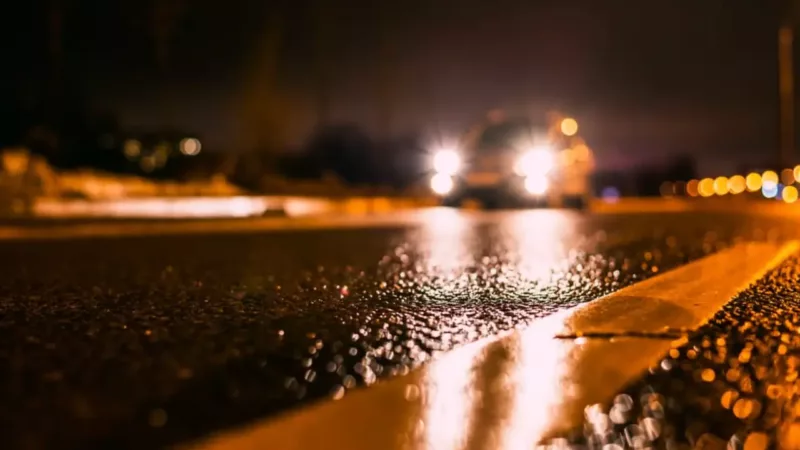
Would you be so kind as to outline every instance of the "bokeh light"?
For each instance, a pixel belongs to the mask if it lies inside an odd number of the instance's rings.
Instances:
[[[711,197],[714,193],[714,180],[710,178],[704,178],[699,182],[698,187],[698,191],[699,195],[705,197]]]
[[[728,194],[728,178],[724,176],[720,176],[715,179],[713,183],[713,189],[715,194],[722,196]]]
[[[591,150],[586,145],[582,144],[577,144],[579,145],[574,146],[573,150],[575,159],[580,162],[586,162],[591,160]]]
[[[560,128],[563,134],[567,136],[572,136],[576,134],[578,130],[578,124],[576,120],[572,118],[566,118],[561,121]]]
[[[677,196],[681,196],[686,194],[687,192],[687,183],[683,181],[678,181],[673,184],[673,191]]]
[[[796,187],[792,186],[786,186],[782,191],[782,198],[784,202],[789,203],[795,203],[798,199],[798,191]]]
[[[699,195],[698,189],[699,181],[695,179],[693,179],[686,183],[686,194],[692,197],[695,197]]]
[[[661,184],[660,189],[660,194],[663,196],[671,196],[675,195],[674,185],[672,182],[666,181]]]
[[[445,175],[453,175],[460,169],[461,159],[457,152],[453,150],[441,150],[435,153],[433,161],[433,166],[435,171]]]
[[[126,140],[123,146],[123,152],[126,158],[130,160],[133,160],[139,157],[141,153],[141,142],[135,139]]]
[[[745,191],[746,187],[746,182],[745,178],[741,175],[735,175],[728,180],[728,191],[732,194],[739,194]]]
[[[453,183],[452,178],[448,175],[442,173],[438,173],[432,177],[431,182],[431,188],[433,192],[439,195],[445,195],[449,193],[453,188]]]
[[[156,167],[156,158],[152,155],[148,155],[140,159],[140,168],[145,172],[149,173],[153,171]]]
[[[605,202],[614,203],[620,199],[620,193],[619,189],[613,186],[608,186],[604,188],[601,193],[601,196]]]
[[[762,178],[760,174],[756,173],[749,173],[746,178],[746,182],[747,190],[751,192],[756,192],[760,190],[762,186]]]
[[[778,193],[778,186],[777,182],[769,181],[765,181],[762,185],[762,195],[766,198],[775,198]]]
[[[771,170],[769,170],[762,173],[762,184],[771,183],[775,183],[776,185],[779,181],[779,177],[777,173]]]
[[[794,183],[795,179],[794,174],[792,169],[786,168],[781,171],[780,178],[780,182],[785,185],[790,185]]]
[[[523,176],[538,175],[548,174],[556,165],[556,161],[551,148],[544,146],[540,146],[521,155],[514,167],[515,172],[519,175]],[[561,153],[568,153],[566,150]]]
[[[525,179],[524,186],[527,192],[533,195],[542,195],[546,193],[549,187],[548,180],[546,176],[530,176]]]
[[[194,138],[184,138],[180,143],[179,148],[181,153],[188,156],[193,156],[199,154],[201,150],[201,145],[200,141]]]

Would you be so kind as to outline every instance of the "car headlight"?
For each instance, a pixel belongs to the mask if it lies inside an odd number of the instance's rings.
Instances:
[[[551,148],[547,146],[539,146],[521,155],[517,161],[515,168],[515,172],[521,176],[526,176],[534,174],[547,174],[555,167],[555,157]]]
[[[436,172],[447,175],[453,175],[458,172],[461,164],[461,159],[458,153],[453,150],[441,150],[436,152],[433,159],[433,167]]]
[[[544,195],[549,188],[549,181],[545,175],[534,175],[526,178],[524,184],[525,190],[530,194],[537,196]]]
[[[454,184],[451,176],[441,173],[436,173],[431,179],[430,186],[434,193],[438,195],[445,195],[449,194],[452,190]]]

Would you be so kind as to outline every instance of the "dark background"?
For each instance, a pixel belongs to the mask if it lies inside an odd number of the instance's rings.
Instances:
[[[736,0],[570,1],[501,0],[380,1],[131,0],[47,0],[5,3],[0,9],[2,62],[0,73],[0,146],[27,144],[60,166],[93,165],[125,171],[125,162],[96,148],[97,135],[131,136],[145,133],[200,136],[205,152],[191,163],[234,172],[244,158],[257,159],[260,168],[311,177],[319,168],[300,167],[312,148],[324,146],[330,155],[316,159],[332,161],[353,173],[343,176],[356,182],[390,181],[400,185],[413,178],[407,159],[417,158],[433,136],[454,135],[494,107],[535,112],[558,109],[576,117],[602,171],[662,170],[688,154],[701,175],[729,175],[745,167],[765,167],[777,163],[777,31],[785,2]],[[156,176],[174,176],[185,171],[177,162]]]

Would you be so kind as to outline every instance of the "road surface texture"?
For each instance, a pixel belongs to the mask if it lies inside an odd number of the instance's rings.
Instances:
[[[556,446],[578,445],[613,449],[658,447],[672,449],[702,448],[740,450],[764,450],[769,448],[800,449],[800,406],[798,372],[800,365],[800,259],[795,255],[726,305],[709,323],[691,335],[685,345],[670,350],[666,358],[654,365],[646,376],[614,397],[611,403],[586,405],[584,425],[551,441]]]
[[[795,220],[720,213],[589,215],[551,210],[492,214],[429,210],[394,224],[298,229],[249,228],[245,231],[91,238],[7,239],[0,243],[0,423],[5,448],[153,448],[190,441],[216,431],[320,401],[339,399],[380,379],[403,374],[460,345],[531,323],[536,319],[588,301],[743,241],[780,241],[797,238],[800,228]],[[747,439],[771,439],[779,422],[788,433],[800,433],[785,416],[794,412],[798,338],[798,260],[791,259],[719,312],[712,322],[627,393],[620,394],[614,414],[590,413],[590,425],[567,436],[574,442],[631,443],[656,425],[636,417],[658,418],[664,448],[680,448],[718,440],[746,446]],[[595,407],[610,413],[610,405]]]

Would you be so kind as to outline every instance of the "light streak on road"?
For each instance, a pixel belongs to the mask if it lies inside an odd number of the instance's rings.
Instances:
[[[32,204],[32,212],[36,217],[59,218],[82,217],[139,218],[195,218],[244,217],[259,216],[279,206],[268,198],[236,196],[234,197],[200,197],[178,198],[136,198],[105,200],[73,200],[41,199]]]

